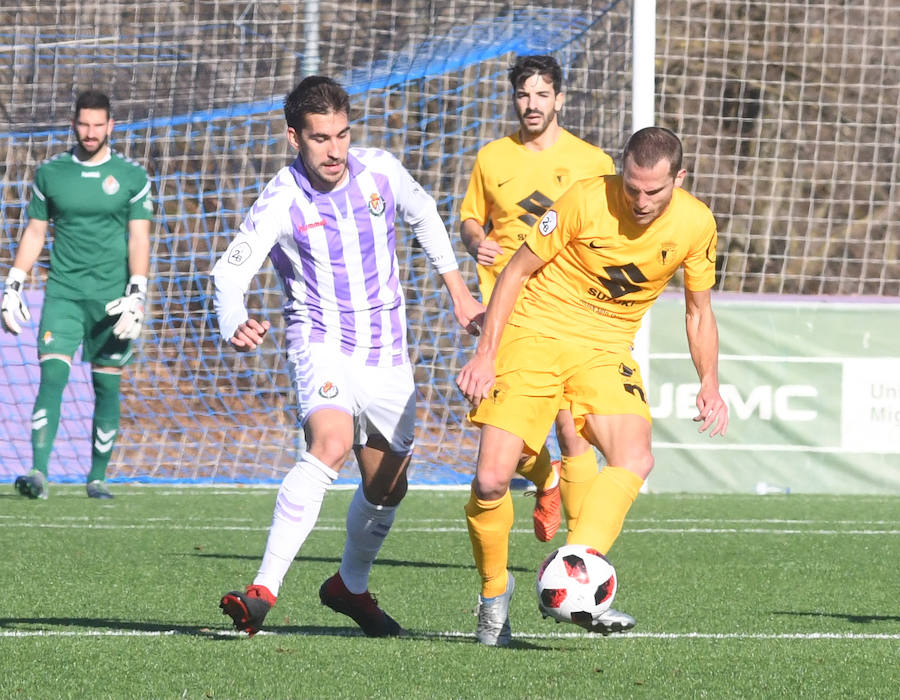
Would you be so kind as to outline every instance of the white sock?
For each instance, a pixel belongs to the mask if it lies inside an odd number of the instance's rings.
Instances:
[[[266,586],[276,597],[286,574],[298,552],[316,523],[326,491],[339,474],[305,451],[300,459],[282,481],[277,497],[263,559],[253,584]]]
[[[361,485],[357,490],[348,509],[346,521],[347,537],[339,571],[342,580],[349,591],[355,595],[367,591],[369,575],[373,564],[395,518],[397,506],[376,506],[366,500]]]

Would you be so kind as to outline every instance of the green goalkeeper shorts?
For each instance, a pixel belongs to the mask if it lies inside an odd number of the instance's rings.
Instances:
[[[83,359],[93,365],[112,367],[123,367],[130,361],[132,354],[130,341],[117,338],[112,331],[117,318],[108,316],[105,311],[105,302],[93,300],[72,300],[47,297],[44,302],[39,328],[38,341],[38,357],[50,354],[72,357],[83,342]]]

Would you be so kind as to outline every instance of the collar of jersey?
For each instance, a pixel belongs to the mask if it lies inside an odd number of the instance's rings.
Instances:
[[[331,193],[324,193],[317,190],[310,184],[305,167],[299,154],[290,167],[291,172],[297,185],[311,198],[319,196],[326,196]],[[348,150],[347,161],[349,176],[347,183],[339,189],[344,189],[349,184],[350,180],[356,177],[364,168],[363,164]]]
[[[76,149],[74,146],[71,152],[72,159],[75,163],[85,167],[97,167],[106,163],[112,158],[113,153],[113,149],[109,148],[106,156],[107,157],[97,163],[87,162],[79,160],[75,154]]]

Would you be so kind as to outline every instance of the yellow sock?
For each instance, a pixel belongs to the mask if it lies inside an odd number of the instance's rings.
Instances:
[[[567,544],[581,544],[594,547],[606,555],[621,531],[624,520],[643,483],[643,479],[627,469],[619,467],[605,466],[594,479],[587,492],[575,529],[568,534]]]
[[[575,529],[584,500],[591,485],[598,472],[598,466],[594,448],[590,448],[579,456],[561,456],[560,486],[561,500],[566,513],[568,531],[571,532]]]
[[[507,584],[507,570],[509,543],[509,534],[513,524],[514,513],[511,495],[509,491],[500,499],[489,501],[478,499],[473,489],[465,509],[467,524],[476,566],[482,579],[482,597],[487,598],[503,594]]]
[[[555,486],[557,476],[552,467],[551,456],[545,444],[538,455],[532,457],[517,467],[517,473],[535,484],[539,489],[544,490]]]

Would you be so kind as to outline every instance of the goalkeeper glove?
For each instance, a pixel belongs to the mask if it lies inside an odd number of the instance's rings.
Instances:
[[[24,282],[26,278],[26,272],[16,267],[11,267],[5,283],[5,287],[2,299],[1,313],[3,327],[14,334],[20,334],[22,329],[20,324],[30,320],[31,316],[22,294]]]
[[[132,275],[126,287],[125,295],[106,304],[105,309],[108,316],[120,316],[113,329],[113,334],[117,337],[124,340],[133,340],[137,338],[140,332],[144,315],[144,308],[147,286],[147,278],[140,275]]]

